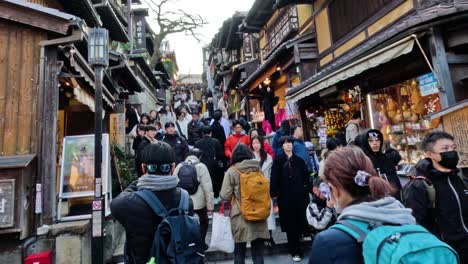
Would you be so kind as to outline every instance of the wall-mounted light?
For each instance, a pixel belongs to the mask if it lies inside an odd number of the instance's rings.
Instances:
[[[265,85],[269,85],[271,82],[270,78],[266,78],[263,82]]]

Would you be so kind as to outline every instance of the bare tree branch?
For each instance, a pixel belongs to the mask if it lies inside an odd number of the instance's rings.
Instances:
[[[155,36],[153,41],[154,51],[151,61],[151,66],[153,69],[157,62],[162,56],[162,52],[160,48],[163,40],[170,34],[183,33],[187,36],[190,36],[200,42],[202,35],[197,32],[197,30],[207,24],[207,21],[201,16],[197,14],[191,14],[181,9],[173,10],[166,10],[169,3],[177,0],[146,0],[146,2],[149,7],[150,11],[153,16],[158,28],[155,32]]]

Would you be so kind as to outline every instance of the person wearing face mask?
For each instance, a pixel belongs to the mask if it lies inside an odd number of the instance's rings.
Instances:
[[[466,178],[457,167],[459,159],[454,141],[454,137],[446,132],[437,131],[429,134],[425,137],[422,143],[424,150],[426,153],[426,158],[419,161],[416,166],[416,178],[405,187],[403,193],[405,205],[413,210],[413,214],[417,222],[438,236],[445,242],[454,248],[459,254],[461,263],[468,263],[468,190],[466,186]],[[435,198],[430,198],[431,187],[435,194]]]

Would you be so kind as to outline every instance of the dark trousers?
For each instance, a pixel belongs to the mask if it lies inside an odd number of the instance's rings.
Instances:
[[[209,224],[209,220],[206,207],[203,208],[198,210],[194,210],[194,212],[198,215],[200,222],[200,228],[201,238],[205,243],[206,236],[208,229]]]
[[[448,244],[458,253],[459,257],[460,263],[468,263],[468,239],[460,239],[462,240],[454,241],[444,241]]]
[[[252,259],[254,264],[262,264],[264,263],[263,254],[264,243],[263,239],[257,239],[253,241],[251,241],[251,247]],[[244,242],[242,243],[235,243],[234,256],[234,264],[245,264],[246,250],[246,243]]]
[[[297,255],[301,256],[302,258],[302,252],[301,247],[300,240],[302,236],[301,232],[299,232],[296,230],[289,230],[285,233],[287,233],[288,247],[288,251],[292,256]]]

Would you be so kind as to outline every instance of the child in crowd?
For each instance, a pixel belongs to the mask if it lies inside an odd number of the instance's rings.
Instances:
[[[319,178],[315,180],[312,191],[313,191],[313,195],[312,202],[308,205],[306,213],[308,223],[317,231],[324,230],[336,222],[336,214],[334,208],[334,204],[330,200],[330,191],[328,185]]]

